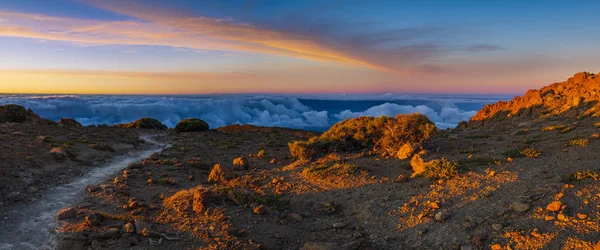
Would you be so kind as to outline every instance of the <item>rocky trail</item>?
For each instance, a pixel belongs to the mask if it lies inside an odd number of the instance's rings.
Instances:
[[[8,212],[8,214],[1,219],[0,226],[0,249],[55,249],[58,244],[56,229],[59,225],[55,215],[63,208],[80,202],[84,190],[87,185],[95,185],[101,182],[125,168],[132,163],[138,162],[150,155],[160,151],[169,145],[155,140],[156,135],[148,135],[140,137],[150,145],[147,149],[141,150],[133,150],[121,156],[116,157],[101,166],[92,169],[87,173],[69,183],[61,185],[47,190],[41,194],[41,198],[32,200],[29,204],[15,204],[14,208]],[[78,206],[86,206],[81,204]]]

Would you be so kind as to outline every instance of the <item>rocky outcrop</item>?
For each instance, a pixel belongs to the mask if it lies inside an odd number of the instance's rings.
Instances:
[[[14,104],[8,104],[0,106],[0,123],[5,123],[9,122],[14,123],[24,123],[47,124],[53,124],[53,122],[42,118],[37,114],[30,109],[26,109],[22,106]]]
[[[586,72],[582,72],[576,74],[564,82],[555,83],[537,90],[529,90],[521,97],[516,97],[510,101],[501,101],[494,104],[488,104],[473,117],[469,121],[469,125],[481,125],[489,122],[505,120],[508,118],[536,118],[550,116],[560,116],[571,118],[586,116],[600,116],[600,78],[598,75]],[[468,125],[463,123],[461,126]]]

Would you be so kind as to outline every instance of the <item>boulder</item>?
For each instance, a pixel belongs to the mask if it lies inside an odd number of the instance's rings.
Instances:
[[[398,150],[397,155],[397,157],[401,160],[407,159],[413,155],[415,151],[415,148],[410,143],[406,143]]]
[[[415,154],[412,158],[410,162],[411,168],[412,166],[413,173],[411,177],[414,177],[424,172],[426,167],[425,161],[423,160],[419,154]]]
[[[224,166],[219,165],[221,164],[216,164],[212,169],[208,177],[208,181],[211,182],[216,183],[224,181],[232,178],[233,176],[233,172],[231,168]]]
[[[237,170],[247,170],[249,167],[249,163],[247,158],[242,156],[242,157],[235,158],[233,161],[234,168]]]
[[[198,132],[205,131],[209,129],[209,125],[204,121],[200,119],[194,118],[189,118],[181,121],[176,125],[175,130],[175,131],[179,133],[188,132]]]
[[[56,215],[57,219],[60,220],[72,218],[76,216],[77,214],[77,212],[75,208],[71,207],[60,210]]]

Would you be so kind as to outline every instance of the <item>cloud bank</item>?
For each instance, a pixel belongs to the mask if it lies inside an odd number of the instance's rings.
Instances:
[[[473,110],[462,110],[453,103],[441,98],[442,108],[434,108],[424,105],[402,105],[388,101],[378,101],[368,109],[362,110],[355,110],[361,105],[353,105],[361,101],[345,101],[349,109],[338,111],[331,109],[316,110],[310,107],[311,100],[293,97],[273,96],[237,96],[233,95],[219,96],[119,96],[55,95],[38,96],[32,95],[0,95],[0,105],[14,103],[30,108],[45,118],[57,121],[63,117],[73,118],[86,125],[127,123],[143,117],[150,117],[158,119],[168,126],[173,127],[182,119],[196,117],[207,121],[212,128],[235,124],[245,124],[317,130],[325,130],[335,123],[341,120],[361,116],[394,116],[398,114],[421,113],[427,116],[441,128],[455,127],[460,121],[467,120],[477,112]],[[334,102],[334,100],[325,100],[325,102]]]

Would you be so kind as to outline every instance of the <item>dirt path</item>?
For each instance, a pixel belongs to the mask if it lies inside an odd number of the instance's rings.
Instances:
[[[78,203],[84,190],[86,185],[94,185],[100,183],[110,176],[132,163],[140,161],[149,155],[160,151],[169,145],[156,141],[152,137],[154,136],[142,136],[141,138],[153,146],[147,150],[130,152],[127,155],[116,157],[111,161],[99,167],[93,169],[79,178],[70,183],[66,184],[47,190],[42,198],[21,207],[15,207],[9,217],[0,218],[2,221],[0,231],[0,249],[55,249],[57,246],[56,234],[55,230],[58,225],[55,215],[61,209],[70,205]]]

